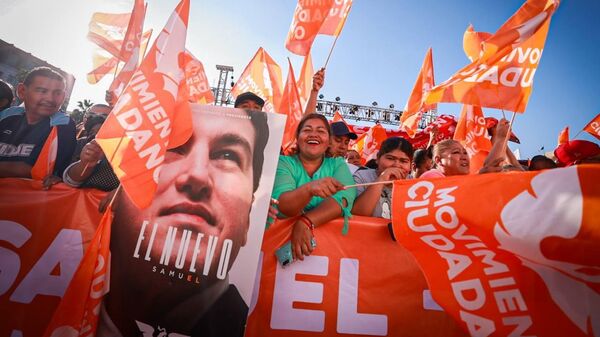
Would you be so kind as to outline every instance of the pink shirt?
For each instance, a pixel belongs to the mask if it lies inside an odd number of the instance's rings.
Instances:
[[[419,178],[422,179],[441,178],[445,177],[445,175],[440,171],[436,169],[432,169],[422,174]]]

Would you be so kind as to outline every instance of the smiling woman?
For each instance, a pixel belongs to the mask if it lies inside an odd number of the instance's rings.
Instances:
[[[296,259],[303,260],[304,255],[310,255],[314,248],[311,242],[313,238],[313,228],[341,216],[347,217],[353,204],[356,193],[354,188],[345,190],[343,187],[354,183],[347,165],[341,157],[332,158],[324,156],[330,143],[331,133],[328,121],[322,114],[308,114],[301,120],[296,132],[298,148],[298,154],[291,156],[280,156],[272,198],[279,200],[279,210],[285,217],[298,217],[291,230],[292,256]]]

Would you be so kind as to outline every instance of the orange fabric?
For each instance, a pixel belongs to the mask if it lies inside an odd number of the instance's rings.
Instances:
[[[446,81],[432,89],[426,97],[426,102],[430,104],[440,102],[459,102],[466,104],[507,110],[521,113],[525,111],[532,88],[533,78],[542,54],[551,18],[558,5],[558,0],[529,0],[495,33],[485,41],[482,56],[460,70]]]
[[[110,275],[110,240],[112,217],[112,208],[108,207],[101,219],[95,234],[79,266],[76,271],[62,300],[54,313],[53,317],[44,334],[45,337],[70,336],[65,331],[67,326],[75,331],[79,331],[81,335],[94,334],[98,325],[99,309],[104,296],[109,291]]]
[[[569,142],[569,127],[567,126],[559,133],[558,138],[557,145],[565,144],[565,143]]]
[[[430,47],[427,52],[420,71],[410,96],[400,119],[402,128],[411,138],[415,136],[422,113],[428,110],[436,108],[437,104],[425,104],[424,100],[426,95],[435,84],[434,75],[432,54],[432,50]]]
[[[453,139],[461,142],[467,151],[471,161],[470,169],[472,173],[477,173],[483,167],[483,163],[492,146],[491,142],[491,138],[488,133],[486,125],[486,121],[481,107],[467,105],[463,105],[460,117],[457,123]]]
[[[94,43],[108,52],[113,56],[119,58],[121,53],[121,46],[126,33],[129,21],[130,21],[131,13],[116,14],[108,13],[100,13],[98,12],[93,14],[89,24],[89,29],[87,38]]]
[[[291,145],[295,143],[296,137],[296,130],[303,115],[303,112],[297,87],[293,69],[291,63],[288,58],[288,76],[285,87],[280,107],[279,107],[278,112],[287,116],[283,137],[282,146],[283,149],[288,149]]]
[[[197,59],[186,49],[185,58],[185,65],[186,89],[191,103],[206,104],[214,103],[215,99],[206,75],[202,62]]]
[[[307,0],[299,0],[293,15],[293,19],[285,43],[286,48],[291,52],[298,55],[306,56],[309,52],[313,42],[320,30],[334,4],[334,0],[323,0],[319,1]]]
[[[347,19],[349,13],[352,5],[352,0],[334,0],[333,6],[330,9],[327,17],[321,26],[319,31],[319,35],[320,34],[335,36],[339,36]]]
[[[333,122],[342,121],[346,124],[347,124],[343,117],[339,112],[340,111],[335,111],[334,114],[332,121]]]
[[[281,101],[283,89],[282,88],[282,73],[280,67],[264,49],[260,47],[252,59],[238,79],[230,94],[235,97],[244,92],[252,92],[265,100],[265,104],[263,110],[267,112],[275,112],[279,106]]]
[[[361,158],[361,165],[363,165],[371,159],[375,159],[382,142],[387,138],[387,134],[385,128],[379,124],[376,124],[363,134],[357,139],[352,147],[355,150],[360,154]]]
[[[482,50],[483,44],[492,34],[485,32],[475,32],[472,25],[469,25],[463,36],[463,49],[468,59],[472,62],[476,60],[480,57]]]
[[[600,285],[597,278],[600,264],[600,229],[597,222],[600,217],[600,167],[592,165],[533,172],[516,172],[454,177],[433,180],[395,181],[393,193],[393,231],[399,243],[414,255],[424,273],[435,300],[472,335],[489,336],[525,335],[530,336],[576,336],[593,335],[600,318]]]
[[[149,205],[155,192],[159,173],[167,148],[174,148],[184,143],[191,136],[192,128],[190,108],[184,93],[185,77],[182,61],[185,47],[189,9],[189,0],[182,0],[172,14],[169,20],[144,59],[115,105],[112,112],[98,133],[96,139],[109,160],[125,191],[138,208],[144,208]]]
[[[114,97],[119,97],[122,93],[125,87],[139,66],[140,62],[143,58],[147,45],[152,34],[152,29],[151,29],[143,33],[141,44],[135,47],[135,53],[132,53],[130,57],[120,69],[118,74],[113,80],[108,90],[112,92]]]
[[[342,236],[343,219],[338,219],[317,227],[314,232],[317,245],[311,256],[282,268],[275,258],[275,250],[289,240],[291,221],[278,221],[265,232],[262,248],[262,261],[259,266],[260,273],[260,286],[251,306],[245,336],[249,337],[268,336],[363,336],[368,335],[401,336],[466,336],[446,313],[427,306],[424,300],[428,294],[423,276],[416,262],[405,249],[391,240],[387,226],[388,220],[377,218],[353,216],[351,220],[348,235]]]
[[[120,51],[119,58],[125,61],[129,60],[132,56],[137,57],[140,48],[143,32],[143,27],[146,10],[144,0],[134,0],[134,6],[132,10],[130,20],[129,20],[126,32],[124,36]]]
[[[312,88],[312,82],[314,74],[314,70],[311,56],[310,51],[304,58],[301,70],[297,83],[301,103],[303,112],[306,108],[306,105],[309,99]]]
[[[0,233],[0,244],[3,286],[0,292],[0,316],[2,320],[0,327],[0,336],[10,336],[13,330],[21,331],[23,336],[41,336],[49,322],[78,266],[94,234],[101,217],[98,211],[98,203],[106,193],[101,191],[88,189],[75,189],[63,184],[54,185],[50,190],[41,191],[41,182],[23,179],[5,178],[0,180],[0,217],[2,221]],[[9,278],[14,271],[14,280]]]
[[[113,72],[118,63],[118,58],[110,55],[109,56],[103,55],[100,50],[94,51],[92,56],[93,64],[94,69],[87,74],[87,79],[88,83],[93,84],[97,83],[106,75]]]
[[[590,134],[600,140],[600,114],[597,115],[597,116],[584,127],[584,131],[588,132]]]
[[[34,165],[31,170],[31,175],[32,179],[37,180],[42,180],[47,176],[53,173],[57,155],[58,145],[57,127],[53,126],[48,136]]]

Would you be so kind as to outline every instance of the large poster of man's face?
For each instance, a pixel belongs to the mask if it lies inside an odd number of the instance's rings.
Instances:
[[[261,112],[202,105],[192,105],[193,135],[186,143],[167,152],[160,173],[157,190],[151,205],[145,209],[137,209],[124,192],[117,199],[111,237],[111,274],[110,290],[106,297],[101,310],[98,335],[151,336],[159,334],[193,336],[242,336],[257,269],[258,259],[286,116]]]

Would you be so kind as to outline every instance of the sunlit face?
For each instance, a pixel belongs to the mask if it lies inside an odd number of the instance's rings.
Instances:
[[[65,82],[43,76],[35,76],[29,85],[19,84],[18,89],[18,95],[24,103],[25,107],[27,113],[40,118],[50,116],[59,110],[65,98]]]
[[[449,148],[444,151],[438,156],[436,156],[435,161],[437,166],[446,176],[461,175],[465,175],[469,174],[470,165],[470,161],[467,152],[465,148],[457,142],[451,144]]]
[[[377,160],[378,167],[377,170],[378,174],[380,174],[388,168],[393,167],[399,168],[406,174],[410,173],[411,161],[413,159],[406,154],[402,151],[397,149],[391,151],[380,156]]]
[[[330,142],[330,138],[327,125],[320,119],[313,118],[306,121],[300,130],[297,141],[299,153],[302,156],[311,159],[315,159],[324,156],[328,148]]]
[[[357,151],[353,150],[349,150],[347,153],[346,158],[347,162],[354,165],[359,166],[360,166],[361,162],[361,158],[359,153]]]
[[[218,238],[211,265],[209,277],[215,276],[225,239],[233,241],[227,271],[235,260],[241,246],[245,245],[251,205],[253,200],[253,158],[256,133],[247,115],[242,113],[238,119],[205,112],[194,112],[193,121],[195,126],[193,135],[187,143],[166,153],[165,161],[162,167],[154,200],[150,206],[142,211],[137,210],[127,199],[124,207],[119,207],[115,220],[118,225],[112,228],[127,227],[125,244],[130,255],[133,251],[143,220],[158,224],[158,231],[151,250],[151,259],[154,264],[159,262],[169,226],[178,230],[171,259],[174,260],[180,245],[182,231],[187,230],[192,231],[192,247],[199,232],[204,235],[200,252],[195,263],[195,268],[201,273],[203,269],[208,242],[211,236]],[[186,257],[186,269],[191,263],[192,249],[188,249]],[[146,252],[149,240],[142,241],[141,253]],[[150,232],[146,230],[147,238]]]
[[[332,136],[331,139],[331,143],[329,148],[329,152],[332,157],[345,157],[348,150],[350,139],[348,136]]]
[[[262,106],[261,106],[256,102],[252,100],[245,100],[236,106],[236,108],[245,109],[251,110],[262,111]]]

